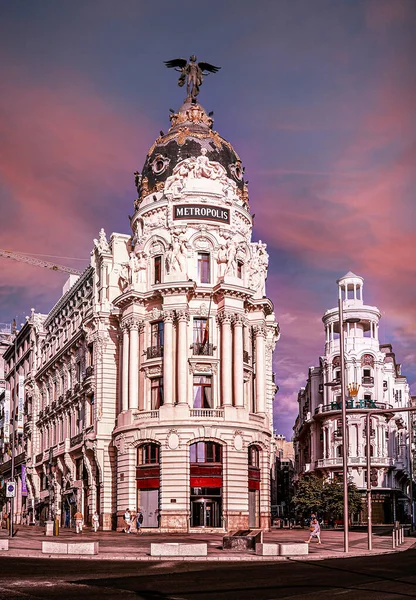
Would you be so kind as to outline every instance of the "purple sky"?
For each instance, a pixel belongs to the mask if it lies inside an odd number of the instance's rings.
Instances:
[[[337,302],[336,279],[351,270],[365,278],[364,301],[382,309],[381,342],[391,342],[416,394],[415,241],[416,219],[416,2],[412,0],[212,0],[206,4],[185,0],[152,2],[137,0],[16,0],[0,4],[0,205],[0,247],[23,252],[87,259],[99,229],[126,233],[135,195],[133,172],[142,168],[146,152],[160,131],[169,129],[168,108],[178,108],[185,95],[176,85],[176,73],[166,70],[162,61],[196,53],[199,59],[222,67],[220,72],[205,79],[199,101],[209,110],[215,110],[215,129],[233,144],[246,166],[252,212],[256,214],[254,237],[267,242],[271,260],[267,291],[274,303],[282,334],[274,358],[280,391],[275,402],[275,429],[290,437],[297,406],[297,390],[306,380],[308,366],[316,364],[325,343],[321,315]],[[57,300],[66,276],[0,258],[0,322],[23,321],[32,306],[46,313]],[[60,259],[56,261],[81,268],[88,262]]]

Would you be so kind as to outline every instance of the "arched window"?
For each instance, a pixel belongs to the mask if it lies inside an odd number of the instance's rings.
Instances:
[[[190,463],[222,463],[222,449],[221,445],[214,442],[196,442],[190,446]]]
[[[260,464],[260,453],[258,447],[254,446],[250,446],[248,450],[248,464],[250,467],[259,468]]]
[[[155,443],[147,443],[140,446],[137,451],[137,465],[159,464],[159,445]]]

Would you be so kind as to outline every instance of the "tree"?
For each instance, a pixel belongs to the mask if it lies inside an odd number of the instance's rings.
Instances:
[[[312,512],[322,512],[323,508],[323,500],[324,480],[313,474],[307,474],[299,480],[297,489],[292,501],[296,511],[306,517]]]
[[[298,488],[292,502],[296,511],[301,513],[304,516],[308,516],[312,512],[318,513],[323,516],[329,519],[342,518],[344,509],[343,502],[343,487],[342,482],[335,480],[327,481],[313,474],[309,474],[301,478],[298,484]],[[349,515],[359,512],[362,507],[362,497],[354,483],[349,482],[348,487]]]

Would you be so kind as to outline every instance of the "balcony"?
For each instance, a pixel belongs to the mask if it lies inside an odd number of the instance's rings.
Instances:
[[[343,462],[342,457],[336,457],[332,458],[319,459],[316,463],[316,468],[328,468],[333,467],[342,468]],[[393,459],[389,457],[371,457],[371,466],[377,465],[376,466],[388,467],[393,465]],[[361,466],[365,467],[367,463],[366,457],[348,457],[348,466]]]
[[[374,385],[374,377],[370,376],[363,376],[362,379],[362,384],[365,385]]]
[[[223,419],[224,417],[224,413],[223,409],[214,409],[199,408],[195,409],[190,409],[190,416],[193,418],[212,418]]]
[[[377,402],[372,400],[362,399],[352,399],[347,401],[346,408],[349,410],[385,410],[392,409],[392,405],[382,402]],[[333,402],[330,404],[318,406],[315,410],[315,415],[331,412],[340,412],[342,409],[341,403]]]
[[[147,359],[151,359],[160,358],[163,356],[163,346],[159,345],[155,345],[157,346],[152,346],[148,347],[146,352],[147,358]]]
[[[70,445],[71,447],[75,446],[79,444],[83,441],[83,432],[80,433],[70,438]]]
[[[196,342],[192,344],[191,348],[193,352],[193,355],[204,356],[212,356],[213,354],[213,345],[209,343],[196,343]]]

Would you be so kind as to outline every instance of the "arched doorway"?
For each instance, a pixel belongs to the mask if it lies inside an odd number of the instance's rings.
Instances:
[[[195,443],[190,446],[190,521],[191,527],[221,527],[222,523],[222,446],[214,442],[206,442],[200,441]]]

